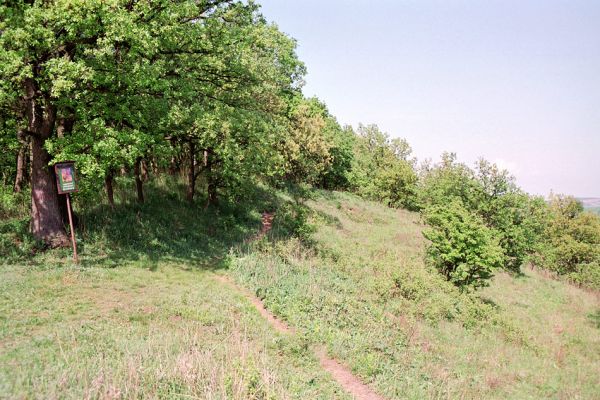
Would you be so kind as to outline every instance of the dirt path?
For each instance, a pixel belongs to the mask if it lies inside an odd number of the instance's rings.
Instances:
[[[324,347],[314,347],[313,350],[320,362],[321,367],[330,373],[335,380],[356,400],[383,400],[385,399],[377,394],[352,373],[350,369],[343,365],[335,359],[328,356]],[[242,294],[254,305],[257,310],[278,332],[286,334],[295,334],[295,331],[283,321],[279,319],[268,310],[267,310],[262,301],[247,290],[239,286],[227,276],[221,275],[216,275],[216,279],[220,282],[231,287],[235,290]],[[259,234],[255,236],[256,240],[263,236],[270,230],[274,214],[266,212],[262,214],[262,226]]]
[[[239,286],[231,280],[228,276],[220,275],[215,275],[216,279],[220,282],[231,287],[236,291],[244,295],[255,307],[262,317],[269,321],[269,322],[278,332],[291,334],[295,332],[284,322],[278,319],[270,312],[266,309],[264,305],[260,299],[253,295],[247,290]]]

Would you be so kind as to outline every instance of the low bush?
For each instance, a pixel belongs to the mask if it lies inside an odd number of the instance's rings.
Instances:
[[[491,229],[487,228],[479,218],[471,213],[458,201],[454,201],[444,206],[436,205],[425,210],[425,219],[430,228],[424,231],[424,235],[430,242],[427,249],[428,262],[451,282],[463,290],[470,290],[486,286],[495,269],[502,267],[503,253]]]

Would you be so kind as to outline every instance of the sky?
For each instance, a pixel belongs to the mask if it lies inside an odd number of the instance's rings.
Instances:
[[[523,189],[533,194],[546,195],[551,191],[583,197],[600,197],[600,1],[522,1],[334,0],[258,0],[266,19],[277,24],[281,30],[298,41],[298,55],[308,69],[304,94],[319,97],[341,124],[375,123],[392,137],[406,137],[419,161],[430,158],[436,163],[444,151],[456,152],[459,160],[472,166],[480,156],[509,170]]]

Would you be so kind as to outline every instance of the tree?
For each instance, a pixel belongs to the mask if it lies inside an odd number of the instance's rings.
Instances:
[[[525,260],[536,251],[536,247],[543,229],[539,219],[539,200],[533,199],[517,187],[512,176],[508,172],[480,158],[474,170],[456,161],[456,154],[445,153],[442,158],[442,162],[422,172],[419,190],[419,200],[422,206],[443,205],[454,199],[459,200],[465,208],[482,220],[498,241],[503,251],[503,265],[505,269],[518,273]]]
[[[287,129],[285,129],[277,146],[278,151],[282,158],[282,166],[281,170],[287,180],[295,182],[317,183],[319,178],[330,165],[332,160],[330,152],[332,146],[326,133],[328,116],[324,106],[317,98],[305,99],[299,94],[289,99],[288,119],[289,123]]]
[[[391,207],[404,207],[410,209],[417,209],[416,199],[417,176],[414,170],[414,160],[409,158],[412,152],[411,148],[404,139],[396,139],[390,140],[388,135],[380,130],[376,125],[362,125],[358,127],[358,136],[355,143],[353,163],[349,176],[351,187],[359,194],[367,198],[384,202]]]
[[[434,205],[427,208],[424,213],[426,223],[431,227],[424,231],[424,235],[430,242],[427,249],[428,261],[452,283],[464,290],[471,290],[486,286],[494,271],[502,266],[502,249],[499,245],[492,231],[486,227],[482,220],[465,208],[457,198],[444,205]]]
[[[22,2],[0,7],[0,109],[24,114],[32,153],[32,234],[53,246],[67,244],[51,163],[53,158],[74,158],[91,183],[105,181],[108,189],[115,169],[123,165],[142,167],[145,159],[167,154],[173,136],[167,129],[178,127],[198,145],[191,153],[192,163],[198,148],[206,153],[209,200],[215,201],[218,187],[234,175],[235,165],[248,166],[253,159],[249,154],[265,154],[252,145],[263,141],[258,132],[283,108],[281,97],[297,90],[304,69],[295,55],[295,42],[264,21],[257,11],[259,6],[229,0],[164,2],[139,1],[58,0],[49,2]],[[196,104],[195,113],[184,118],[177,125],[176,108],[185,109]],[[139,199],[143,200],[142,181],[137,178]],[[271,141],[275,134],[266,134]]]
[[[543,240],[534,261],[539,266],[549,269],[574,281],[593,288],[600,288],[600,217],[589,212],[585,212],[581,203],[571,196],[551,194],[547,208],[547,222],[543,235]]]
[[[354,148],[356,140],[356,135],[351,126],[341,127],[332,115],[327,112],[326,123],[326,135],[331,147],[329,148],[330,162],[322,172],[318,183],[320,187],[332,190],[345,190],[350,188],[350,181],[349,177],[351,172],[354,158]]]

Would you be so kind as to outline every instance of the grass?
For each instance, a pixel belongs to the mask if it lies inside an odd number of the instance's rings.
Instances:
[[[311,341],[325,344],[331,354],[340,359],[381,394],[392,399],[414,398],[597,398],[600,388],[600,335],[596,318],[600,303],[597,295],[553,280],[535,271],[526,270],[521,278],[499,273],[489,288],[475,295],[463,295],[423,264],[422,228],[418,215],[401,210],[391,210],[348,194],[321,192],[308,204],[313,211],[311,222],[316,228],[310,249],[295,239],[256,246],[259,250],[241,255],[232,265],[231,272],[240,282],[254,290],[271,310],[302,331]]]
[[[277,334],[242,295],[215,279],[215,274],[227,267],[231,248],[241,248],[260,226],[260,210],[277,206],[278,199],[259,189],[248,202],[240,206],[224,200],[219,208],[206,210],[200,205],[188,205],[161,181],[147,185],[148,201],[142,206],[123,194],[128,181],[123,181],[118,202],[114,210],[105,205],[86,205],[84,197],[78,199],[80,225],[77,229],[81,263],[76,266],[71,263],[69,249],[44,251],[26,235],[26,219],[13,218],[0,221],[2,259],[0,269],[0,399],[150,398],[247,399],[347,399],[347,395],[320,367],[305,339]],[[287,234],[281,223],[278,231],[282,237]]]
[[[4,267],[0,273],[0,398],[21,399],[143,398],[262,399],[347,398],[321,369],[302,340],[276,334],[245,298],[215,280],[211,272],[184,269],[177,265],[161,264],[155,271],[133,266],[112,269],[94,268],[54,268],[45,270],[22,266]]]
[[[122,180],[115,209],[79,198],[81,265],[71,265],[69,250],[42,251],[26,236],[26,221],[15,216],[0,222],[0,250],[4,260],[0,270],[0,398],[140,398],[265,399],[348,398],[321,368],[309,349],[319,343],[379,393],[389,399],[454,398],[546,398],[597,399],[600,388],[600,300],[597,293],[581,290],[527,268],[519,278],[500,272],[488,288],[475,294],[462,294],[423,263],[424,242],[419,214],[387,208],[344,193],[317,191],[298,194],[311,199],[302,204],[288,193],[258,189],[241,204],[224,201],[219,208],[206,210],[201,205],[189,205],[165,182],[148,184],[147,204],[139,205],[126,193],[131,182]],[[266,306],[295,329],[297,336],[278,335],[239,293],[215,280],[215,274],[228,274],[263,300]],[[277,210],[270,235],[254,242],[249,241],[259,228],[261,211]]]

